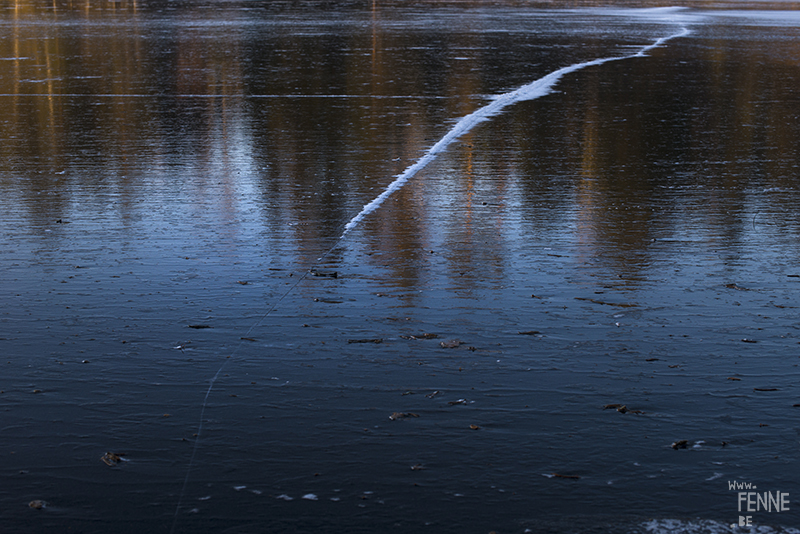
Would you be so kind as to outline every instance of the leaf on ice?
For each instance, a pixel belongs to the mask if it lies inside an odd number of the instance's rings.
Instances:
[[[730,283],[725,285],[726,288],[731,289],[742,291],[747,291],[748,289],[741,287],[734,283]]]
[[[402,339],[417,340],[430,339],[434,339],[438,337],[438,335],[433,333],[421,333],[423,334],[411,335],[400,335],[399,337],[404,338]]]
[[[338,278],[338,271],[321,271],[316,269],[312,269],[309,271],[312,276],[321,277]]]
[[[389,417],[390,420],[397,420],[415,417],[416,418],[421,417],[417,414],[412,412],[393,412]]]
[[[125,453],[106,452],[100,459],[108,466],[114,466],[125,459],[121,458],[126,455]]]

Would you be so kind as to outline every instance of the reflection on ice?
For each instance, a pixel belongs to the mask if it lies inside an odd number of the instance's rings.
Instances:
[[[599,8],[588,8],[577,12],[591,13],[596,15],[607,16],[617,16],[638,19],[644,19],[651,23],[661,23],[683,25],[702,22],[702,18],[696,11],[684,6],[667,6],[665,7],[639,8],[634,7],[626,8],[605,7]]]
[[[570,9],[534,2],[273,2],[140,0],[116,2],[14,2],[0,16],[0,140],[0,352],[0,408],[3,412],[0,501],[9,531],[159,532],[171,519],[174,532],[392,532],[447,531],[552,532],[724,532],[737,510],[724,482],[735,477],[800,493],[787,467],[797,463],[795,408],[800,227],[798,206],[797,27],[793,14],[739,13],[720,8],[600,9],[595,1],[570,2]],[[107,450],[127,452],[124,474],[96,461]],[[776,534],[789,516],[755,518]],[[387,414],[418,414],[392,422]]]
[[[783,26],[796,27],[800,27],[800,11],[796,10],[771,10],[767,11],[749,10],[726,10],[722,11],[714,11],[708,12],[709,15],[732,19],[732,21],[745,25],[781,27]]]

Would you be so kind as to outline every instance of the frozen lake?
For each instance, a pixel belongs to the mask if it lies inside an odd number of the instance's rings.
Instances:
[[[796,2],[629,2],[623,10],[586,2],[460,1],[22,1],[0,7],[0,523],[2,532],[159,533],[413,533],[708,534],[752,532],[730,526],[746,516],[763,533],[799,533],[800,359],[800,4]],[[752,485],[761,497],[788,494],[788,511],[743,505],[733,481]]]

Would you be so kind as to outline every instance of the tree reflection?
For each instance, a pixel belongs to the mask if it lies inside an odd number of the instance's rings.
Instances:
[[[297,252],[310,261],[339,235],[344,224],[461,118],[485,104],[487,95],[505,91],[577,61],[618,54],[618,34],[581,35],[577,48],[574,33],[534,33],[525,26],[508,30],[504,17],[483,9],[483,2],[458,2],[458,9],[400,9],[387,2],[372,2],[367,9],[310,7],[300,15],[288,4],[254,7],[246,3],[127,2],[15,2],[4,10],[2,24],[9,36],[0,43],[0,90],[3,107],[0,184],[6,205],[17,201],[34,227],[81,210],[101,210],[113,195],[120,220],[148,216],[137,208],[141,199],[186,205],[195,218],[216,217],[223,224],[238,221],[244,205],[256,204],[263,226],[274,235],[290,228]],[[567,77],[551,96],[518,105],[473,132],[363,225],[378,250],[394,252],[388,265],[396,279],[411,287],[424,279],[424,252],[446,242],[453,288],[467,291],[482,279],[477,264],[495,282],[508,276],[507,258],[516,240],[577,247],[580,261],[602,257],[611,274],[635,281],[649,265],[652,241],[692,230],[710,243],[742,241],[758,211],[768,224],[792,207],[786,197],[757,195],[754,191],[796,189],[798,126],[792,94],[797,84],[797,28],[752,33],[746,45],[727,36],[736,31],[718,25],[643,58],[611,63]],[[526,24],[552,24],[532,13]],[[599,3],[584,1],[558,4],[585,7]],[[623,44],[643,44],[635,35]]]

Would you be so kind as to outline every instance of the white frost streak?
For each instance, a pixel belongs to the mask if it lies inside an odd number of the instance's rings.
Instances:
[[[635,54],[624,56],[597,59],[564,67],[516,90],[496,96],[491,103],[460,119],[450,131],[435,144],[415,163],[407,168],[377,197],[363,207],[361,211],[346,224],[342,237],[355,227],[362,219],[377,209],[393,193],[404,186],[406,182],[432,161],[453,142],[468,132],[476,125],[499,113],[507,106],[523,101],[537,99],[549,93],[554,85],[565,75],[587,67],[600,65],[609,62],[645,56],[649,51],[662,45],[669,40],[690,34],[689,28],[683,28],[679,33],[660,38],[653,43],[644,47]]]

